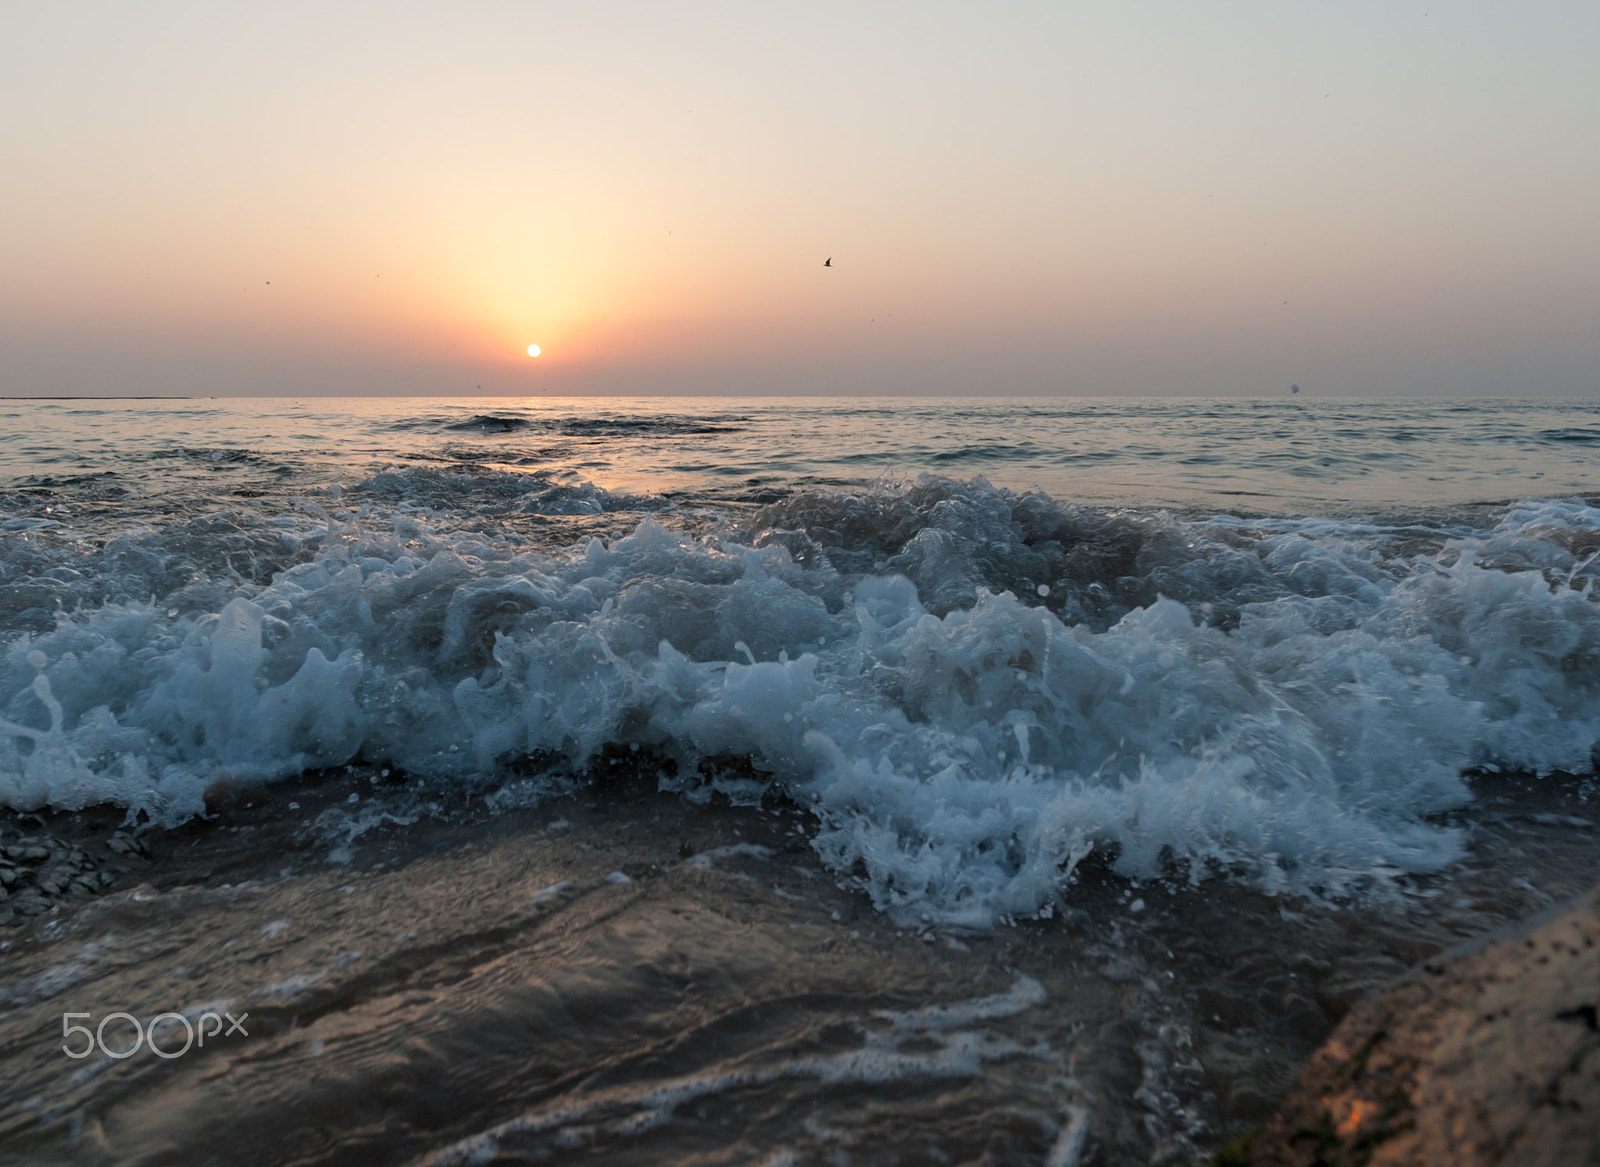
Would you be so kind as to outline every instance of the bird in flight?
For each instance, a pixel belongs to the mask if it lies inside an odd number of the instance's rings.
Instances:
[[[831,256],[827,259],[826,259],[823,266],[827,267],[831,267]]]

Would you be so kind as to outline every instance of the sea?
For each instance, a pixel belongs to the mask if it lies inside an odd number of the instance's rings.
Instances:
[[[0,400],[0,802],[17,871],[35,835],[138,859],[102,892],[0,903],[0,1155],[30,1162],[491,1163],[1175,1163],[1196,1161],[1260,1120],[1349,1004],[1421,959],[1578,893],[1600,876],[1594,772],[1600,720],[1600,401],[1330,398],[1287,390],[1274,398],[311,398]],[[249,1010],[259,1029],[163,1056],[204,1015]],[[62,1015],[115,1019],[82,1059],[62,1048]]]

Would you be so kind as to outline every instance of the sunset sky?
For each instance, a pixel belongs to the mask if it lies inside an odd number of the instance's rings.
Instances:
[[[0,0],[0,394],[627,393],[1275,394],[1292,381],[1326,394],[1595,394],[1600,386],[1600,4],[1530,2],[908,3],[71,3]]]

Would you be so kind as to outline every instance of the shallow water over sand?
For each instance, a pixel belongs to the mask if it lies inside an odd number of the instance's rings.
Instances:
[[[1485,778],[1467,826],[1472,852],[1457,869],[1355,905],[1265,896],[1243,885],[1135,882],[1086,868],[1069,911],[989,934],[899,928],[821,868],[806,840],[809,816],[788,805],[694,807],[628,774],[531,807],[491,814],[356,771],[241,799],[210,824],[145,835],[151,853],[106,897],[57,909],[0,942],[0,1147],[30,1163],[925,1162],[1105,1163],[1182,1162],[1262,1117],[1302,1060],[1355,999],[1427,955],[1578,890],[1600,875],[1593,834],[1600,795],[1592,782]],[[168,1009],[195,1017],[207,1009],[241,1016],[246,1030],[165,1061],[149,1052],[71,1060],[61,1050],[62,1013],[126,1011],[146,1024]],[[348,793],[403,820],[349,839]],[[30,828],[94,842],[110,830],[63,816]],[[169,1051],[185,1044],[181,1023],[167,1020],[158,1040]],[[134,1031],[120,1019],[104,1031],[114,1054]]]

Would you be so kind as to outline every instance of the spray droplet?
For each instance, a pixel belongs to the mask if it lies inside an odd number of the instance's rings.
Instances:
[[[27,655],[27,660],[28,664],[36,669],[43,669],[49,664],[47,654],[37,649],[33,649]]]
[[[1036,589],[1037,594],[1041,597],[1047,597],[1050,593],[1050,587],[1045,584],[1039,584]]]
[[[1297,394],[1301,391],[1298,384],[1291,384],[1291,390],[1292,394]]]

